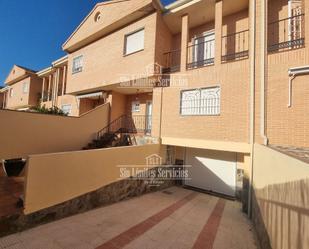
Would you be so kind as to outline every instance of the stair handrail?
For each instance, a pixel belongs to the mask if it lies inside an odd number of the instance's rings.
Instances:
[[[111,132],[128,133],[135,133],[143,131],[145,132],[149,132],[149,128],[148,126],[149,122],[149,118],[153,117],[150,115],[131,115],[125,114],[112,121],[106,126],[102,129],[97,132],[97,137],[98,141],[105,133]],[[140,122],[139,118],[142,118],[143,122]]]
[[[116,125],[114,124],[118,125],[114,131],[116,131],[122,128],[126,128],[128,127],[123,127],[127,125],[125,124],[128,118],[129,117],[125,114],[123,115],[122,115],[116,119],[112,121],[106,126],[102,129],[97,132],[97,139],[99,139],[106,133],[111,131],[112,126]]]

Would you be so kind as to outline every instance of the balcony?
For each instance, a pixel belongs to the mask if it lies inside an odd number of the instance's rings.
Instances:
[[[214,33],[213,33],[195,38],[192,44],[187,47],[187,69],[192,69],[206,66],[215,64],[214,63],[215,45]]]
[[[237,60],[248,58],[249,54],[249,30],[243,30],[243,31],[232,33],[222,37],[222,56],[221,58],[222,62],[225,62]]]
[[[300,14],[293,15],[293,16],[269,23],[268,26],[268,52],[278,52],[287,50],[292,49],[302,48],[305,44],[305,17],[304,19],[305,14],[299,11]]]
[[[165,73],[171,73],[180,71],[180,66],[181,50],[179,49],[175,50],[172,51],[168,52],[167,52],[163,54],[164,58],[164,63],[162,72]]]

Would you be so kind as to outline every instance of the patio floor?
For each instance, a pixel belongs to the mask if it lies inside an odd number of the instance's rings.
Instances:
[[[148,194],[67,218],[26,231],[8,236],[0,239],[0,248],[11,249],[50,249],[62,249],[66,248],[77,249],[102,249],[106,248],[111,249],[118,248],[133,249],[163,249],[167,248],[176,249],[188,248],[219,249],[256,249],[255,233],[249,220],[241,211],[240,203],[193,191],[179,187],[172,187],[165,191]]]

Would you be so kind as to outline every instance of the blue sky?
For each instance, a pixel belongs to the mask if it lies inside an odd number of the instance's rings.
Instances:
[[[97,2],[101,2],[103,0],[54,0],[50,1],[36,0],[0,0],[0,8],[1,12],[0,17],[0,85],[2,85],[13,64],[18,64],[35,70],[39,70],[49,66],[52,61],[61,57],[65,54],[61,49],[62,44],[90,11]],[[172,2],[175,0],[161,0],[164,5]]]

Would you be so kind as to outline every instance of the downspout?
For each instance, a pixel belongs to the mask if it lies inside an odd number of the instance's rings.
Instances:
[[[250,21],[250,31],[251,29],[250,36],[250,56],[249,54],[250,62],[250,115],[249,113],[250,119],[250,129],[249,131],[251,151],[250,160],[249,186],[248,201],[248,214],[250,218],[251,216],[251,212],[252,206],[251,202],[252,196],[252,192],[253,170],[253,155],[254,151],[255,123],[255,58],[255,47],[256,41],[255,43],[256,35],[256,0],[251,0],[250,3],[249,9]]]
[[[292,83],[296,76],[297,75],[293,74],[291,76],[290,74],[289,80],[289,84],[288,88],[289,92],[288,95],[289,93],[288,100],[288,107],[289,109],[292,105]]]
[[[262,0],[261,3],[261,18],[260,20],[262,24],[261,27],[261,50],[260,52],[262,57],[261,60],[261,70],[260,74],[261,78],[260,93],[260,124],[260,136],[262,137],[264,145],[268,145],[268,139],[266,135],[265,126],[265,121],[266,123],[265,116],[265,86],[267,79],[266,71],[267,63],[267,53],[266,49],[267,35],[266,31],[267,19],[267,10],[266,6],[267,6],[266,0]]]
[[[161,86],[160,106],[160,117],[159,132],[159,139],[161,145],[162,143],[162,121],[163,105],[163,86]]]

